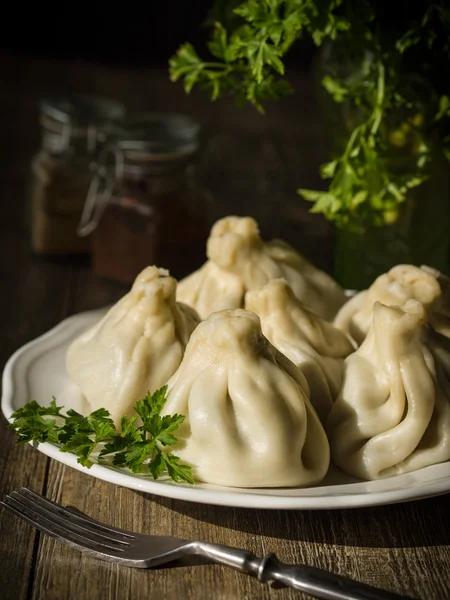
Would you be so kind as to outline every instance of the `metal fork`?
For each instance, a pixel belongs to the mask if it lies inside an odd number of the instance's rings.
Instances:
[[[73,507],[63,507],[28,489],[22,488],[20,492],[15,491],[5,497],[0,505],[16,514],[41,531],[72,547],[92,554],[98,558],[130,567],[150,568],[193,555],[202,557],[214,563],[221,564],[256,577],[262,583],[272,580],[304,592],[315,598],[326,600],[405,600],[406,596],[401,596],[313,567],[302,565],[290,565],[280,562],[272,552],[260,559],[248,551],[231,547],[197,541],[190,541],[168,536],[145,535],[130,532],[103,524],[85,515]]]

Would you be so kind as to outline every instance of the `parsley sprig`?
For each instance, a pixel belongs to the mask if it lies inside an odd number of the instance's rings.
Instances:
[[[178,442],[174,434],[186,418],[179,414],[159,416],[167,398],[167,386],[163,386],[152,394],[150,392],[133,406],[136,415],[131,417],[123,416],[119,433],[107,409],[101,408],[85,416],[72,409],[63,414],[63,407],[56,404],[55,397],[46,408],[33,400],[12,414],[12,422],[8,425],[18,433],[17,444],[32,442],[43,443],[48,442],[59,446],[61,452],[70,452],[78,457],[77,462],[89,469],[95,462],[101,463],[107,455],[111,455],[114,465],[130,469],[134,473],[142,473],[149,472],[155,480],[166,474],[175,482],[183,481],[194,484],[191,467],[180,462],[180,458],[167,450]],[[137,427],[136,422],[140,416],[142,424]]]
[[[450,9],[446,0],[391,1],[359,0],[216,0],[208,24],[213,25],[209,49],[214,61],[203,60],[190,43],[183,44],[169,62],[172,81],[183,80],[187,94],[196,86],[207,91],[212,100],[232,94],[240,105],[249,102],[262,112],[265,101],[278,99],[293,91],[285,76],[284,56],[302,35],[309,35],[318,47],[329,41],[334,42],[333,52],[340,51],[328,73],[323,73],[322,84],[335,103],[345,108],[335,110],[343,127],[341,144],[333,159],[321,167],[321,176],[329,181],[328,190],[297,190],[305,199],[313,203],[312,212],[322,213],[339,227],[361,232],[369,226],[382,226],[396,221],[411,189],[427,181],[433,157],[446,156],[450,161],[450,80],[445,77],[450,60]]]

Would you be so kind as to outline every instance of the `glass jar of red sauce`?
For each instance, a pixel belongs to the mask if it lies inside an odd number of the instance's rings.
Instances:
[[[91,235],[93,267],[96,274],[128,284],[133,282],[140,271],[150,265],[167,268],[173,276],[179,279],[196,269],[205,261],[206,242],[210,224],[208,218],[209,194],[197,183],[195,169],[199,148],[199,123],[181,114],[152,114],[137,118],[129,117],[109,132],[109,142],[99,159],[95,175],[89,190],[78,232],[82,236]]]

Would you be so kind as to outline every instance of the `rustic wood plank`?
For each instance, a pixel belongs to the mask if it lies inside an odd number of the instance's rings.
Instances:
[[[280,559],[293,563],[303,562],[344,574],[395,591],[430,600],[446,598],[450,592],[449,581],[443,576],[449,564],[450,554],[448,543],[448,498],[434,499],[391,507],[370,508],[348,511],[257,511],[202,505],[149,496],[93,479],[83,474],[51,462],[47,495],[65,504],[72,504],[94,517],[114,525],[145,533],[170,534],[189,539],[200,539],[247,548],[260,556],[273,550]],[[209,598],[213,592],[217,598],[298,598],[302,596],[292,590],[263,586],[250,578],[218,566],[199,566],[142,571],[109,565],[65,547],[45,536],[41,542],[33,599],[49,599],[82,597],[83,591],[89,589],[89,598],[121,599],[118,590],[132,598],[147,598],[149,593],[166,598]],[[423,523],[419,528],[404,527],[408,523]],[[56,561],[61,568],[52,568]]]

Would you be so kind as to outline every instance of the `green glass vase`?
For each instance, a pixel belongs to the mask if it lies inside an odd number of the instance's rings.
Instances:
[[[341,285],[348,289],[359,290],[367,288],[377,277],[399,263],[419,265],[426,264],[446,274],[449,270],[450,246],[450,165],[437,144],[429,169],[429,179],[419,186],[410,190],[406,199],[402,204],[394,222],[381,226],[365,227],[365,232],[360,234],[336,227],[334,258],[334,276]],[[365,66],[372,59],[368,54],[361,61],[345,62],[346,53],[341,44],[334,42],[324,47],[316,60],[314,71],[315,87],[322,118],[324,132],[330,154],[335,157],[342,153],[350,133],[364,118],[363,110],[347,102],[335,103],[322,84],[323,77],[328,74],[355,80],[364,77]],[[396,149],[394,161],[395,168],[400,169],[409,163],[414,144],[406,135],[403,147]],[[388,130],[387,135],[398,132]]]
[[[428,180],[416,188],[411,189],[394,223],[378,227],[367,228],[365,232],[360,234],[336,228],[334,260],[334,275],[341,285],[348,289],[360,290],[369,287],[376,277],[398,264],[428,265],[444,273],[448,273],[450,246],[450,171],[448,163],[443,157],[436,157],[431,164],[432,171]]]

